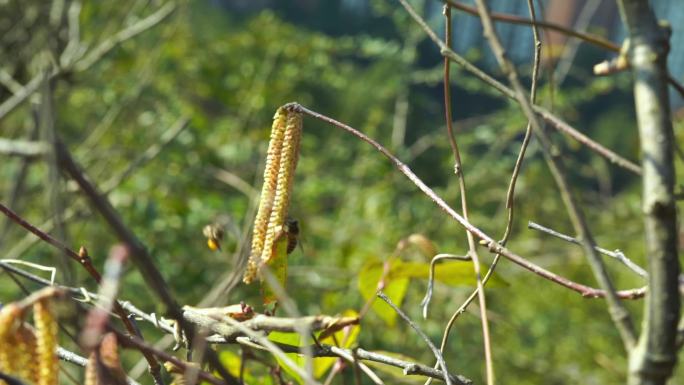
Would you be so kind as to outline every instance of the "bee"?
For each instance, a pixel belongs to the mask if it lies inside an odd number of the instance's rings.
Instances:
[[[297,246],[300,232],[298,221],[292,218],[288,218],[286,221],[286,234],[288,238],[287,249],[287,255],[291,254]]]
[[[203,234],[207,239],[207,245],[210,250],[214,251],[221,250],[220,244],[223,239],[224,235],[224,229],[222,225],[218,224],[211,224],[203,227]]]

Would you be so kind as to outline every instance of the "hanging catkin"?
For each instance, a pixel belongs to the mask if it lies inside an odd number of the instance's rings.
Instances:
[[[259,268],[263,264],[269,262],[272,258],[274,242],[281,235],[285,228],[285,224],[297,161],[302,128],[302,118],[300,113],[282,107],[275,113],[264,171],[264,181],[258,209],[254,224],[252,247],[248,264],[243,280],[246,283],[251,283],[256,276]]]

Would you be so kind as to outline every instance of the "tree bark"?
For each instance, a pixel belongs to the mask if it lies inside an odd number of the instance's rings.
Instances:
[[[619,0],[620,10],[629,34],[629,59],[634,79],[634,93],[642,156],[643,184],[642,199],[649,273],[649,288],[646,300],[641,333],[637,346],[630,352],[629,367],[629,384],[664,384],[672,374],[677,361],[676,337],[680,308],[680,297],[678,289],[678,277],[680,270],[677,246],[677,214],[674,194],[675,176],[673,160],[673,148],[674,138],[670,114],[667,84],[667,61],[670,31],[668,27],[659,24],[647,0]]]

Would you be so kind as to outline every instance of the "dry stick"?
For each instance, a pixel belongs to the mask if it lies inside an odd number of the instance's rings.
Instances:
[[[227,379],[224,381],[205,371],[199,370],[195,367],[192,367],[187,363],[163,351],[157,349],[136,337],[125,334],[113,328],[109,327],[109,330],[115,333],[122,346],[130,347],[143,352],[154,355],[162,360],[170,362],[180,369],[185,373],[188,369],[197,370],[198,377],[214,385],[226,385],[226,382],[238,385],[237,381],[231,382]]]
[[[601,48],[614,52],[619,52],[621,47],[614,43],[599,36],[593,34],[581,32],[556,23],[526,19],[515,15],[500,13],[490,13],[491,18],[494,20],[512,24],[536,26],[547,30],[551,30],[574,37]],[[477,16],[478,14],[477,8],[460,3],[454,0],[441,0],[450,6],[466,13]],[[684,97],[684,86],[675,79],[672,75],[668,73],[668,81],[673,88]]]
[[[618,166],[630,171],[635,174],[640,175],[642,170],[638,165],[628,160],[586,136],[546,109],[535,104],[531,106],[532,110],[553,126],[557,130],[566,134],[582,144],[592,151],[604,157]],[[461,56],[447,47],[410,5],[403,0],[399,0],[404,6],[412,17],[426,33],[430,39],[434,41],[440,49],[440,53],[459,65],[479,79],[512,100],[517,100],[517,96],[516,91],[505,85],[478,68]]]
[[[31,163],[27,157],[21,160],[21,164],[18,169],[11,178],[13,182],[13,186],[7,194],[5,202],[8,207],[15,207],[25,187],[27,176]],[[7,217],[0,228],[0,244],[3,244],[11,225],[11,221]],[[29,139],[36,140],[39,134],[38,125],[36,120],[37,114],[33,113],[33,127],[31,127],[29,134]],[[5,257],[9,259],[14,257]]]
[[[314,357],[344,357],[342,353],[364,360],[376,362],[403,369],[406,375],[422,375],[437,379],[443,379],[443,372],[424,365],[406,361],[376,353],[367,351],[359,348],[354,351],[322,344],[311,346]],[[246,321],[240,323],[251,330],[278,330],[294,332],[297,324],[304,322],[320,326],[330,326],[324,324],[332,322],[336,325],[340,323],[333,317],[326,323],[324,317],[311,316],[298,319],[270,317],[261,316],[252,322]],[[203,327],[211,326],[215,331],[228,332],[226,336],[245,335],[240,330],[231,326],[215,322],[217,320],[188,308],[184,314],[185,319]],[[167,321],[157,319],[154,315],[145,313],[127,301],[119,301],[122,307],[132,314],[148,322],[166,333],[172,334],[176,331]],[[37,283],[47,286],[51,285],[50,281],[27,272],[12,265],[0,261],[0,267],[4,268]],[[87,295],[94,299],[98,298],[97,294],[88,292],[79,288],[57,285],[57,288],[74,295]],[[207,337],[208,343],[223,344],[233,341],[241,343],[238,337],[225,338],[219,334]],[[460,385],[468,385],[473,384],[471,380],[460,375],[449,374],[453,383]],[[302,347],[280,344],[275,344],[285,352],[290,353],[301,353]]]
[[[95,63],[123,42],[134,37],[158,24],[171,14],[176,9],[176,4],[173,2],[166,4],[150,15],[142,19],[136,23],[117,33],[111,38],[104,41],[90,52],[87,56],[75,63],[75,66],[78,71],[85,71]],[[14,93],[11,97],[0,104],[0,121],[2,119],[25,101],[35,92],[39,89],[43,79],[43,74],[38,74],[25,85]],[[64,69],[53,68],[48,71],[48,78],[52,79],[64,73]]]
[[[247,327],[242,323],[227,317],[222,320],[233,327],[234,327],[269,350],[269,352],[282,361],[294,371],[298,375],[303,379],[304,383],[306,384],[321,385],[311,374],[304,370],[295,363],[273,342],[266,337],[255,331]]]
[[[164,148],[169,144],[187,127],[188,121],[187,117],[181,117],[161,135],[160,139],[161,143],[155,143],[148,147],[141,155],[131,162],[125,170],[119,174],[114,176],[103,183],[103,191],[106,196],[128,178],[136,169],[141,168],[145,165],[152,159],[159,155]],[[36,241],[28,234],[24,238],[15,244],[7,253],[7,258],[17,258]],[[63,220],[67,221],[77,214],[78,209],[71,207],[65,211]],[[50,232],[54,224],[53,219],[49,219],[40,225],[44,232]]]
[[[507,220],[503,238],[498,242],[502,245],[506,244],[511,233],[514,216],[514,200],[516,184],[522,165],[532,134],[532,123],[528,121],[521,147],[513,169],[506,196]],[[534,53],[531,88],[530,91],[530,100],[533,105],[536,101],[537,84],[539,73],[541,54],[541,42],[536,22],[536,15],[532,0],[528,0],[528,7],[533,24]],[[457,318],[461,315],[474,299],[479,289],[478,287],[452,315],[447,324],[444,331],[440,347],[440,351],[444,351],[451,330]],[[497,266],[501,256],[500,254],[496,254],[492,264],[485,276],[483,280],[483,285],[486,284]],[[430,379],[424,384],[429,385]]]
[[[92,261],[85,248],[82,247],[78,254],[56,239],[32,225],[1,203],[0,204],[0,211],[4,213],[8,218],[26,229],[47,243],[60,250],[83,266],[85,269],[96,282],[99,286],[103,278],[93,265]],[[160,365],[152,355],[143,354],[148,363],[150,372],[154,378],[156,383],[161,383]],[[117,302],[114,302],[114,311],[121,319],[126,329],[130,333],[135,334],[135,328]]]
[[[386,302],[404,321],[408,323],[411,328],[415,330],[418,335],[424,340],[434,355],[442,370],[444,376],[444,380],[447,385],[452,385],[451,379],[444,359],[440,351],[436,347],[425,333],[397,306],[381,291],[378,291],[377,296]]]
[[[349,133],[372,146],[390,160],[396,168],[424,193],[442,210],[475,236],[483,241],[492,253],[498,253],[524,268],[542,277],[576,292],[585,297],[597,298],[606,296],[605,291],[587,286],[570,280],[547,270],[514,253],[505,247],[500,245],[490,236],[467,221],[451,207],[429,187],[405,164],[397,158],[382,145],[359,131],[345,124],[295,103],[291,103],[287,106],[312,117],[330,124]],[[632,299],[641,298],[645,294],[646,288],[617,291],[617,297],[625,299]]]
[[[56,131],[55,126],[56,114],[54,106],[54,91],[46,71],[43,80],[39,94],[40,103],[38,107],[38,123],[39,137],[48,145],[44,160],[47,167],[47,182],[46,184],[47,206],[54,219],[55,228],[53,234],[64,243],[67,239],[67,233],[64,218],[64,208],[62,196],[62,181],[59,168],[59,164],[57,160],[56,137]],[[56,265],[61,272],[66,283],[72,283],[74,276],[74,272],[73,265],[69,263],[68,257],[62,253],[57,254]]]
[[[586,243],[584,247],[595,275],[602,287],[601,290],[588,288],[608,298],[609,311],[627,345],[635,341],[634,333],[629,314],[618,299],[625,298],[625,293],[615,292],[601,259],[591,245],[593,244],[582,214],[578,209],[559,165],[559,156],[558,151],[551,151],[551,145],[547,134],[541,128],[533,109],[541,111],[529,103],[512,64],[505,56],[503,49],[493,29],[490,18],[483,17],[486,26],[485,31],[496,47],[495,53],[516,90],[514,91],[504,86],[490,77],[457,54],[449,49],[444,44],[405,0],[399,0],[414,19],[440,48],[442,53],[465,67],[469,71],[473,70],[481,80],[494,87],[506,92],[512,92],[512,96],[521,106],[528,120],[532,122],[534,131],[537,135],[553,176],[559,186],[563,200],[567,207],[574,225]],[[488,240],[482,240],[489,245],[490,251],[495,252],[503,249],[503,255],[515,262],[510,255],[506,255],[509,251],[492,240],[487,236]],[[539,267],[535,265],[534,273],[542,274],[559,283],[557,274],[547,275],[548,271],[542,269],[545,273],[540,272]],[[637,289],[639,297],[644,295],[645,288]],[[570,282],[570,287],[578,284],[563,278],[566,284]],[[484,15],[488,14],[485,6]],[[525,264],[531,263],[522,259]],[[460,223],[463,218],[458,216]]]
[[[600,255],[595,250],[595,243],[582,211],[578,205],[567,181],[562,161],[557,152],[553,150],[551,140],[537,119],[531,104],[525,96],[525,92],[519,79],[515,68],[508,58],[495,30],[490,16],[488,7],[485,0],[476,0],[477,5],[483,25],[484,33],[502,69],[506,74],[515,92],[516,99],[533,127],[533,131],[540,142],[545,159],[560,191],[562,199],[574,228],[579,235],[589,263],[600,286],[606,293],[606,299],[609,313],[618,330],[627,351],[631,349],[636,342],[636,333],[629,313],[615,293],[615,289]]]
[[[626,255],[619,250],[612,251],[596,246],[595,250],[602,254],[618,260],[635,273],[644,278],[648,279],[648,274],[645,270],[625,256]],[[575,238],[530,221],[528,224],[528,228],[540,231],[558,238],[570,243],[581,245],[581,241]]]
[[[494,377],[494,371],[492,362],[491,343],[487,313],[486,298],[482,281],[480,260],[477,251],[477,247],[472,233],[466,231],[469,251],[469,255],[473,261],[473,268],[476,279],[478,302],[479,300],[485,360],[487,385],[493,385]],[[460,154],[453,130],[453,126],[450,85],[450,61],[445,56],[444,61],[444,103],[445,107],[446,123],[450,145],[454,156],[455,168],[455,172],[458,178],[461,201],[461,208],[464,220],[469,221],[467,204],[466,187],[465,177]],[[444,5],[445,25],[445,45],[451,49],[452,30],[451,20],[451,7]]]
[[[91,202],[94,208],[99,212],[121,240],[129,247],[132,259],[147,283],[164,304],[170,317],[177,320],[188,339],[192,340],[194,333],[193,327],[183,320],[181,308],[172,295],[163,277],[152,261],[152,257],[137,236],[126,226],[116,210],[105,196],[98,191],[94,184],[92,184],[72,157],[65,145],[60,141],[58,145],[58,157],[64,170],[78,185]],[[206,354],[209,361],[227,382],[238,383],[225,369],[219,360],[215,352],[207,349]]]
[[[633,88],[642,157],[643,178],[642,183],[642,207],[649,276],[649,293],[644,305],[642,328],[638,344],[629,357],[629,384],[665,384],[672,374],[678,359],[676,345],[677,323],[680,316],[681,302],[679,287],[680,260],[678,254],[678,243],[679,239],[677,207],[674,195],[676,176],[673,150],[674,136],[668,91],[666,82],[667,72],[667,59],[670,43],[671,28],[661,25],[647,0],[619,0],[618,5],[630,39],[629,59],[634,81]]]

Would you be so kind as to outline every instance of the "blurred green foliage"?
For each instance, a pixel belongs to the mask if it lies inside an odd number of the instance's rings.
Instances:
[[[454,208],[459,208],[458,188],[444,126],[440,57],[402,9],[382,1],[373,1],[373,22],[378,24],[367,33],[335,26],[333,35],[318,31],[319,22],[306,26],[291,23],[273,11],[230,12],[209,1],[183,2],[167,20],[122,44],[85,72],[64,74],[54,81],[55,128],[94,182],[105,187],[160,139],[183,116],[191,123],[153,159],[134,170],[108,195],[130,228],[144,241],[180,303],[195,305],[239,265],[253,217],[272,116],[277,107],[292,100],[351,125],[389,147]],[[438,279],[427,320],[420,315],[420,302],[427,286],[424,274],[415,280],[415,267],[425,268],[430,259],[417,246],[396,247],[411,234],[423,234],[434,243],[437,253],[466,254],[466,234],[371,147],[330,126],[306,118],[291,213],[300,222],[302,247],[289,256],[287,291],[303,314],[340,314],[352,308],[359,312],[377,286],[377,279],[382,262],[395,261],[411,275],[395,270],[395,298],[434,340],[439,342],[445,323],[472,290],[472,277],[456,282],[454,276]],[[538,277],[504,260],[498,266],[499,277],[508,283],[487,291],[496,372],[499,381],[523,384],[623,384],[626,362],[620,341],[601,300],[587,299]],[[518,109],[454,66],[452,81],[457,134],[468,188],[471,221],[486,232],[501,237],[505,226],[505,193],[526,124]],[[565,137],[555,136],[599,244],[608,249],[619,248],[639,264],[645,263],[637,177],[615,167]],[[515,219],[509,248],[543,266],[579,282],[595,284],[579,248],[525,228],[528,220],[568,233],[571,229],[561,201],[535,143],[531,145],[517,186]],[[628,75],[594,79],[580,69],[571,83],[559,90],[544,79],[539,99],[593,138],[632,160],[639,157]],[[25,84],[60,46],[49,39],[49,7],[40,1],[11,1],[0,9],[4,18],[21,15],[16,37],[4,36],[1,67]],[[78,212],[66,220],[66,243],[72,247],[87,246],[99,268],[116,238],[105,222],[90,209],[73,184],[66,181],[59,186],[64,207]],[[430,365],[433,359],[421,339],[386,311],[370,312],[363,320],[357,342],[362,348],[398,353]],[[80,17],[81,38],[90,47],[154,11],[156,2],[130,1],[121,2],[84,2]],[[482,383],[484,366],[479,312],[475,303],[455,324],[445,355],[451,369]],[[55,213],[46,197],[47,163],[32,161],[14,209],[34,224],[41,225]],[[131,266],[124,277],[121,297],[150,312],[163,311],[141,276]],[[27,103],[0,122],[2,137],[29,138],[35,126],[35,103]],[[0,191],[7,200],[23,168],[20,158],[7,158],[0,169]],[[202,227],[218,220],[228,228],[221,252],[210,252],[202,235]],[[215,304],[260,303],[258,287],[238,285]],[[22,259],[51,266],[59,252],[38,242],[20,254]],[[2,220],[0,251],[8,256],[27,232]],[[644,283],[616,261],[606,260],[619,288],[639,287]],[[0,301],[11,301],[23,295],[6,273],[0,277]],[[255,381],[266,381],[267,371],[254,361],[247,364]],[[444,261],[443,267],[461,275],[470,264]],[[84,272],[75,268],[77,285],[96,289]],[[221,347],[225,362],[239,358],[236,347]],[[136,353],[125,354],[125,368],[130,369],[141,357]],[[160,333],[141,323],[146,339],[155,340]],[[346,369],[335,383],[350,383],[354,373]],[[628,306],[639,316],[642,302],[636,301]],[[63,346],[78,349],[65,335]],[[477,60],[481,53],[472,51],[466,55]],[[4,88],[0,94],[5,101],[10,91]],[[678,143],[684,140],[679,122]],[[387,382],[400,381],[388,373]],[[484,263],[492,258],[483,252]]]

